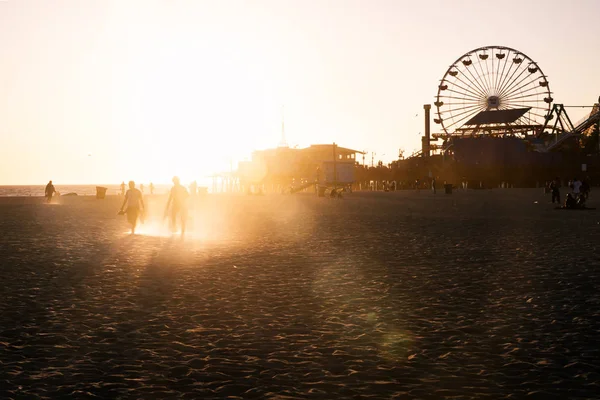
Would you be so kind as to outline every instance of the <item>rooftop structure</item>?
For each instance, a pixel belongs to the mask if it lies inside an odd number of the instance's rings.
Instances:
[[[332,144],[315,144],[305,148],[280,147],[252,152],[252,161],[240,163],[238,167],[238,172],[241,181],[247,184],[255,184],[276,185],[284,187],[293,186],[308,183],[321,183],[325,184],[336,183],[344,184],[354,182],[354,166],[356,162],[356,154],[363,154],[362,152]]]

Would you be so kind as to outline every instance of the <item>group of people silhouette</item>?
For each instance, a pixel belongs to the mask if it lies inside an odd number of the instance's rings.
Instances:
[[[169,196],[164,211],[164,219],[169,218],[171,232],[177,232],[178,221],[181,228],[181,235],[184,236],[186,229],[186,223],[188,214],[187,203],[189,196],[187,189],[181,184],[179,178],[176,176],[172,178],[173,185],[169,192]],[[146,207],[143,198],[143,194],[141,190],[136,188],[134,180],[127,183],[129,188],[125,193],[125,197],[121,206],[119,213],[121,215],[125,214],[131,227],[131,234],[135,233],[138,221],[144,222]],[[151,192],[155,189],[151,182],[150,186]]]
[[[589,196],[590,190],[589,178],[580,181],[576,176],[573,180],[569,181],[568,186],[571,190],[571,192],[566,194],[565,202],[562,208],[572,209],[577,208],[586,208],[585,203]],[[552,198],[552,203],[561,204],[560,195],[560,189],[561,185],[560,180],[557,176],[555,179],[551,181],[547,187],[549,188]]]

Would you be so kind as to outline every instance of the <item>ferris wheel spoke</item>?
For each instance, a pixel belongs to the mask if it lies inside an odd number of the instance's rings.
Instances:
[[[517,90],[521,89],[521,88],[532,84],[531,76],[527,75],[521,78],[522,74],[528,70],[524,69],[514,80],[508,87],[506,87],[504,91],[499,94],[500,97],[507,96]]]
[[[533,83],[529,76],[525,76],[518,82],[513,83],[510,88],[506,88],[500,96],[503,98],[510,98],[510,97],[520,93],[529,86],[529,90],[533,89],[538,90],[537,86],[533,85]]]
[[[463,107],[458,107],[453,109],[452,112],[446,111],[448,113],[453,117],[455,116],[454,112],[459,111],[466,110],[483,108],[483,106],[479,105],[466,105]],[[459,115],[461,114],[456,114]]]
[[[507,93],[502,97],[508,101],[527,98],[535,96],[540,97],[544,97],[547,93],[540,91],[538,87],[532,84],[532,82],[530,81],[513,90],[509,93]]]
[[[466,96],[469,96],[474,98],[481,99],[483,96],[478,93],[472,91],[459,85],[455,82],[451,85],[454,87],[462,90],[462,92],[450,89],[446,90],[451,91],[454,93],[460,93]]]
[[[471,118],[479,113],[479,110],[465,110],[454,117],[450,119],[446,119],[445,121],[447,129],[448,128],[452,128],[452,127],[456,128],[461,126],[462,125]]]
[[[537,112],[530,110],[524,115],[534,115],[538,117],[545,117]]]
[[[452,123],[447,127],[451,127],[459,124],[460,122],[462,126],[466,121],[467,121],[480,112],[484,110],[484,108],[479,108],[481,109],[477,109],[470,112],[469,111],[461,113],[455,117],[461,117],[460,119],[456,119],[452,121]]]
[[[530,91],[531,92],[535,92],[533,94],[536,95],[543,95],[544,93],[540,91],[538,87],[532,84],[532,82],[530,81],[515,91],[504,95],[503,97],[508,100],[515,98],[519,95],[527,95],[527,96],[531,95]],[[528,84],[530,86],[527,88]]]
[[[492,50],[491,54],[492,62],[492,68],[494,84],[493,85],[494,94],[497,93],[497,85],[500,72],[500,65],[502,61],[502,60],[498,59],[494,69],[494,59],[496,59],[496,54]]]
[[[545,115],[545,110],[538,110],[532,111],[531,109],[528,113],[528,114],[533,115],[538,118],[543,119],[545,118],[546,114]]]
[[[489,63],[488,65],[487,61],[485,64],[488,78],[489,78],[489,85],[491,94],[495,93],[494,92],[494,66],[494,58],[492,55],[491,60],[491,68],[492,72],[490,73]]]
[[[518,70],[518,66],[516,67],[514,71],[513,71],[513,67],[515,66],[514,62],[509,62],[509,61],[512,57],[510,50],[509,52],[505,53],[505,63],[501,77],[498,85],[496,91],[497,89],[496,95],[497,95],[502,91],[504,86],[510,81],[511,72],[511,70],[513,75],[516,70]],[[507,70],[506,71],[506,67],[507,63],[509,65]]]
[[[481,100],[481,98],[479,97],[475,97],[469,95],[469,94],[462,92],[460,92],[450,89],[445,90],[448,92],[455,93],[459,95],[464,96],[472,100]]]
[[[520,103],[504,103],[500,108],[499,106],[499,110],[513,110],[527,108],[531,109],[527,112],[534,112],[530,110],[539,110],[542,112],[546,109],[537,106],[523,107],[523,104],[519,102]]]
[[[486,97],[489,97],[491,94],[491,87],[488,76],[487,76],[483,70],[482,63],[478,61],[477,65],[479,68],[478,72],[476,67],[475,70],[480,78],[481,83],[485,86],[486,90]],[[480,71],[481,71],[481,75],[479,75],[479,71]]]
[[[545,112],[544,114],[544,110],[530,108],[525,114],[535,115],[535,116],[540,118],[544,118]],[[509,110],[522,109],[519,107],[511,107],[507,106],[507,107],[500,109],[503,110]]]
[[[531,110],[530,110],[524,115],[533,115],[539,118],[544,118],[544,115],[538,113]],[[504,110],[508,110],[513,109],[515,108],[501,108]],[[524,118],[523,116],[519,118]]]
[[[447,96],[443,97],[439,97],[442,99],[448,100],[449,102],[445,102],[444,101],[444,106],[452,104],[464,104],[469,103],[480,104],[483,102],[480,100],[476,100],[468,98],[457,97],[453,96]],[[456,102],[451,102],[453,100],[462,100],[464,101]]]
[[[506,57],[506,52],[503,53],[501,52],[495,54],[505,54],[504,58],[503,59],[499,59],[497,66],[497,72],[495,80],[494,89],[496,96],[499,88],[502,84],[502,82],[505,76],[506,69],[508,57]],[[499,66],[502,64],[502,67]],[[509,69],[510,71],[510,66]]]
[[[514,69],[512,69],[512,72],[508,75],[506,76],[502,85],[499,89],[498,94],[499,97],[502,97],[502,95],[506,90],[509,86],[513,85],[514,81],[514,77],[517,72],[518,72],[518,68]]]
[[[520,104],[507,104],[500,108],[502,110],[514,109],[518,109],[529,108],[529,112],[539,114],[544,114],[544,115],[548,113],[548,109],[536,106],[523,107],[524,104],[518,103]]]
[[[550,107],[546,107],[532,106],[532,110],[535,110],[537,112],[544,113],[544,117],[550,110]]]
[[[480,90],[484,97],[488,97],[486,89],[483,87],[481,81],[476,78],[472,72],[472,69],[468,68],[466,68],[466,70],[473,79],[473,84],[477,86]]]
[[[469,107],[465,107],[460,109],[452,110],[455,111],[459,111],[461,112],[451,114],[451,121],[449,121],[453,124],[457,123],[463,120],[465,115],[471,116],[475,115],[484,110],[485,110],[485,107],[481,106],[473,106]]]
[[[469,76],[463,73],[464,74],[461,74],[457,75],[456,80],[460,81],[464,86],[470,87],[470,91],[477,94],[478,97],[484,97],[486,96],[484,92],[482,92],[480,88],[469,78]],[[464,81],[460,78],[460,76],[464,76],[468,82],[468,83]]]
[[[445,119],[450,119],[450,122],[454,122],[457,118],[465,114],[466,113],[474,113],[480,110],[484,107],[475,105],[475,106],[462,107],[460,108],[453,109],[451,113],[447,113],[449,114],[449,116],[445,116]]]
[[[505,100],[503,100],[502,104],[512,104],[514,105],[530,103],[538,103],[541,101],[536,97],[538,97],[538,93],[530,93],[532,94],[520,96]]]
[[[456,80],[460,81],[464,86],[460,85],[459,85],[455,82],[454,81],[453,85],[460,88],[464,91],[469,93],[478,98],[482,98],[486,96],[478,90],[478,88],[471,85],[469,87],[469,84],[465,82],[458,78]]]
[[[540,113],[545,113],[545,110],[538,107],[531,107],[530,110],[525,113],[525,115],[530,114],[543,119],[545,114],[541,114]],[[498,109],[500,110],[506,110],[523,109],[522,105],[515,105],[505,104]],[[524,117],[519,117],[522,118]]]
[[[545,118],[545,114],[540,114],[536,112],[532,112],[530,111],[529,113],[536,116],[536,117],[541,118]]]
[[[477,90],[481,95],[483,97],[487,97],[486,91],[485,89],[474,75],[471,70],[471,68],[465,68],[465,70],[469,73],[463,73],[463,76],[471,83],[472,87],[477,89]]]
[[[454,106],[456,105],[457,106],[476,105],[481,105],[481,102],[459,102],[453,103],[455,102],[451,102],[443,104],[449,106],[451,105]]]
[[[524,96],[515,97],[514,99],[506,100],[503,101],[503,104],[507,104],[525,106],[525,105],[530,103],[535,104],[540,104],[540,100],[536,97],[538,97],[538,93],[532,93],[532,94]]]
[[[522,69],[520,73],[515,77],[515,73],[516,75],[518,71],[519,73],[519,67],[518,67],[513,70],[513,71],[509,79],[506,80],[504,85],[500,89],[498,96],[500,97],[508,90],[515,85],[518,81],[520,77],[527,69]]]

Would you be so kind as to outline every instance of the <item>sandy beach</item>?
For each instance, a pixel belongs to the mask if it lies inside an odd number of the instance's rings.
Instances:
[[[395,398],[402,399],[597,398],[600,387],[600,211],[556,211],[541,189],[460,190],[450,195],[421,191],[353,193],[338,201],[309,194],[253,196],[209,195],[195,202],[187,237],[169,234],[161,215],[165,197],[148,197],[149,216],[137,235],[129,235],[125,217],[116,215],[123,198],[61,197],[56,204],[45,204],[42,198],[0,198],[0,398],[202,399],[290,399]],[[589,207],[600,207],[593,189]]]

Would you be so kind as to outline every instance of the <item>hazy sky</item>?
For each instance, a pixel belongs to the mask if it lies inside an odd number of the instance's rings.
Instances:
[[[549,1],[505,1],[299,0],[214,1],[170,0],[116,1],[72,0],[0,0],[0,184],[42,184],[51,178],[57,183],[119,182],[123,180],[166,182],[176,173],[184,180],[196,179],[250,156],[252,150],[276,146],[280,139],[281,105],[285,105],[286,136],[290,146],[337,142],[343,146],[376,153],[375,160],[393,161],[402,147],[408,154],[419,147],[423,123],[422,104],[433,103],[439,81],[456,58],[480,46],[498,45],[516,48],[538,63],[548,78],[555,102],[571,105],[592,105],[600,94],[600,0]],[[569,109],[572,119],[580,119],[585,109]]]

